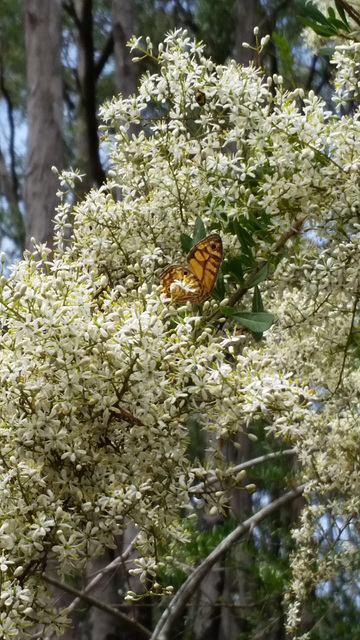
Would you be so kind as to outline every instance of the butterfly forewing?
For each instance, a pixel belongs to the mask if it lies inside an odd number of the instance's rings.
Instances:
[[[190,269],[188,269],[180,265],[172,265],[165,270],[160,276],[160,280],[162,287],[164,293],[178,303],[184,303],[188,301],[198,303],[202,302],[209,296],[214,285],[222,258],[222,243],[219,234],[211,234],[199,242],[192,248],[187,257]],[[180,283],[184,283],[183,287]]]
[[[188,262],[191,270],[201,283],[208,294],[210,294],[215,282],[222,258],[222,242],[220,236],[217,234],[211,234],[199,242],[192,248],[187,257]]]

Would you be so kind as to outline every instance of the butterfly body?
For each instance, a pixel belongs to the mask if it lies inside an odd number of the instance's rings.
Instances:
[[[198,242],[190,251],[187,257],[188,268],[178,265],[171,265],[161,274],[160,279],[163,291],[169,297],[174,301],[181,304],[189,301],[199,304],[209,297],[215,282],[222,258],[222,242],[219,234],[213,233]]]

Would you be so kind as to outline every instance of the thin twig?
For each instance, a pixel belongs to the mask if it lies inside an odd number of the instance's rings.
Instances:
[[[102,610],[114,617],[121,622],[127,627],[147,639],[151,638],[151,632],[146,627],[110,606],[96,599],[77,590],[65,583],[63,583],[43,573],[43,579],[48,583],[56,587],[57,588],[67,592],[86,602],[90,605]],[[65,614],[68,609],[65,609]]]
[[[357,310],[359,299],[359,295],[357,294],[354,301],[352,312],[352,316],[351,323],[344,350],[342,363],[340,372],[338,382],[332,395],[336,393],[341,384],[344,371],[349,348],[351,341],[356,318],[357,314]]]
[[[297,449],[285,449],[287,450],[266,454],[258,457],[251,460],[246,461],[232,468],[231,471],[232,475],[236,474],[248,468],[273,460],[277,458],[281,458],[285,456],[293,456],[297,454]],[[211,485],[220,481],[216,476],[212,476],[204,482],[199,483],[190,488],[190,493],[201,493],[205,488],[205,486]]]

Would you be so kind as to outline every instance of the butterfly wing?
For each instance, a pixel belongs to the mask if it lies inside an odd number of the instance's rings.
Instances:
[[[192,273],[196,276],[206,294],[206,298],[209,296],[214,285],[221,262],[223,254],[221,237],[215,233],[206,237],[199,242],[192,248],[187,257],[188,262]]]
[[[197,277],[187,268],[176,264],[168,267],[160,276],[160,282],[164,293],[174,301],[181,304],[187,302],[187,301],[196,302],[201,299],[204,294],[203,288]],[[180,282],[185,284],[181,286]]]

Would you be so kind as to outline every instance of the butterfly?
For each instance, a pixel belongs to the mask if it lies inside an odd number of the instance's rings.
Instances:
[[[209,297],[215,282],[222,259],[223,254],[221,237],[214,232],[198,242],[190,251],[187,257],[189,268],[184,267],[176,264],[170,266],[160,275],[160,282],[164,293],[174,301],[178,303],[184,303],[188,301],[199,304]]]

